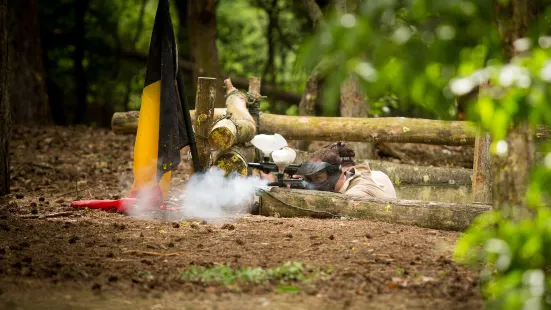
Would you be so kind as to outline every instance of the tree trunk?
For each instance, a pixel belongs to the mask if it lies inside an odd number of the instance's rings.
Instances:
[[[38,0],[8,0],[8,4],[10,8],[9,15],[9,27],[11,30],[9,34],[9,51],[11,71],[17,73],[12,75],[13,79],[10,90],[11,114],[11,118],[14,123],[26,124],[30,122],[34,124],[47,124],[52,122],[52,118],[48,100],[45,69],[43,64],[39,22],[38,17]]]
[[[340,115],[343,117],[358,117],[367,118],[369,115],[367,97],[362,91],[356,74],[352,73],[348,73],[346,79],[341,84],[340,91],[341,95],[340,110]],[[356,157],[361,158],[370,159],[374,158],[374,149],[372,144],[359,142],[355,143],[350,143],[349,147],[355,151]],[[337,0],[335,3],[336,8],[341,14],[348,13],[355,13],[359,8],[358,1]]]
[[[10,177],[9,168],[10,164],[9,149],[9,144],[11,125],[9,89],[10,87],[10,72],[8,56],[8,30],[7,26],[8,8],[7,0],[0,0],[0,196],[10,193]]]
[[[368,118],[368,107],[365,95],[361,89],[357,76],[353,73],[348,73],[347,77],[341,85],[340,92],[341,90],[341,98],[340,113],[342,117],[361,117]],[[355,143],[350,143],[349,147],[354,150],[357,157],[362,158],[370,159],[374,157],[374,152],[373,145],[368,143],[357,142]]]
[[[312,73],[307,80],[305,89],[301,98],[299,105],[299,116],[312,116],[316,115],[315,110],[315,106],[321,92],[320,85],[323,81],[327,73],[328,67],[326,62],[322,61],[315,67]],[[300,141],[297,146],[299,149],[307,151],[311,142],[312,141]],[[305,1],[311,2],[310,0]]]
[[[375,220],[398,224],[414,225],[427,228],[458,231],[462,231],[467,228],[478,215],[491,210],[491,205],[466,204],[412,200],[382,199],[357,197],[328,192],[274,188],[260,191],[260,204],[258,210],[252,212],[262,215],[269,216],[277,215],[283,217],[314,217],[318,218],[349,217],[360,219]]]
[[[493,156],[492,160],[493,188],[492,192],[494,208],[506,209],[511,212],[510,216],[514,218],[519,218],[530,213],[528,209],[524,208],[525,204],[525,196],[529,181],[529,173],[534,162],[535,154],[535,145],[533,135],[527,124],[521,123],[510,130],[507,139],[507,150],[505,154],[498,154]]]
[[[225,106],[223,85],[222,82],[224,79],[221,74],[216,43],[216,29],[217,25],[216,20],[216,0],[188,0],[187,23],[191,56],[194,68],[193,73],[195,83],[199,76],[216,78],[216,98],[215,107],[222,108]]]
[[[529,183],[529,172],[534,162],[535,154],[535,139],[527,123],[523,121],[515,124],[508,132],[506,153],[492,155],[493,191],[493,206],[504,210],[513,218],[520,218],[532,212],[525,205],[526,190]],[[497,4],[496,8],[499,28],[503,36],[503,44],[509,59],[513,58],[516,54],[513,44],[514,41],[525,36],[531,21],[535,20],[536,10],[535,1],[527,0],[512,0],[504,5]]]
[[[86,122],[87,104],[87,78],[83,63],[85,56],[85,37],[86,33],[85,24],[85,17],[89,4],[89,0],[80,0],[75,3],[75,37],[73,59],[74,65],[73,74],[75,85],[76,109],[74,123],[78,124]]]

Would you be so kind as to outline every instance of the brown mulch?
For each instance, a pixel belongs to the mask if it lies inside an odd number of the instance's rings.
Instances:
[[[74,210],[68,205],[76,199],[115,199],[126,196],[132,181],[132,159],[133,136],[114,136],[107,130],[81,127],[69,128],[52,127],[38,128],[15,127],[12,147],[12,194],[0,199],[0,309],[11,309],[309,309],[476,309],[482,306],[477,274],[454,263],[451,256],[458,233],[368,221],[269,218],[251,215],[238,220],[215,224],[142,220],[123,215],[96,211]],[[277,292],[274,285],[241,285],[235,288],[180,280],[180,271],[190,264],[209,266],[228,263],[234,266],[276,267],[290,260],[333,270],[330,278],[295,284],[301,291],[297,294]],[[173,175],[173,190],[180,189],[192,172],[186,158]]]

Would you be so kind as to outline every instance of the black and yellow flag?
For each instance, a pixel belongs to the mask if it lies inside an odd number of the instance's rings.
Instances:
[[[171,170],[175,169],[180,162],[180,149],[192,142],[193,137],[188,137],[188,131],[185,124],[177,86],[178,62],[176,42],[169,9],[169,0],[159,0],[149,50],[146,74],[139,117],[134,153],[134,183],[131,190],[132,196],[138,195],[146,189],[150,189],[159,185],[164,199],[167,195],[170,187]]]

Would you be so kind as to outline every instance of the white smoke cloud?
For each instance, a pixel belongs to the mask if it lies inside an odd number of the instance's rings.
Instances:
[[[267,185],[267,181],[255,176],[243,176],[235,174],[226,177],[224,171],[216,167],[213,167],[206,172],[194,174],[185,186],[181,199],[182,210],[179,214],[187,219],[204,220],[212,223],[231,219],[235,219],[249,213],[253,205],[255,193],[256,189]]]

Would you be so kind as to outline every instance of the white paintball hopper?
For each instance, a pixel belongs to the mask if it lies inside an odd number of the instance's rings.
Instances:
[[[296,153],[292,148],[286,147],[281,148],[283,149],[276,150],[272,152],[272,158],[274,162],[278,167],[280,173],[283,173],[286,167],[293,163],[296,157]]]
[[[269,157],[274,151],[282,149],[288,145],[286,140],[281,135],[277,134],[272,135],[268,135],[264,134],[256,135],[250,142],[257,148],[262,151],[264,157]]]

